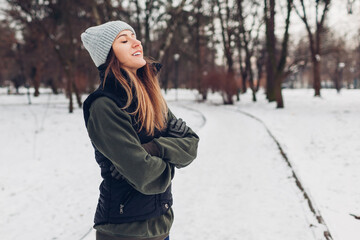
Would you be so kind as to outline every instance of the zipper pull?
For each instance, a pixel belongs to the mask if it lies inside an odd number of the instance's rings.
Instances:
[[[120,204],[120,214],[123,214],[124,213],[124,209],[123,211],[124,208],[124,205],[122,204]]]

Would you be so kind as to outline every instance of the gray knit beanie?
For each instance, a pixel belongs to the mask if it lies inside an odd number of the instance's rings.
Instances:
[[[89,53],[97,68],[98,67],[105,63],[113,43],[116,37],[121,31],[126,30],[130,30],[136,35],[135,31],[131,26],[124,22],[119,20],[117,21],[112,21],[96,26],[91,27],[85,30],[81,35],[81,39],[85,48]]]

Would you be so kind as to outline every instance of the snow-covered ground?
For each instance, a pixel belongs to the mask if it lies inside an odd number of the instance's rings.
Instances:
[[[250,95],[246,95],[235,108],[241,109],[258,117],[263,120],[280,142],[308,191],[320,210],[327,224],[334,239],[345,240],[360,239],[360,221],[349,214],[360,216],[360,167],[360,90],[343,90],[338,95],[335,90],[323,89],[321,98],[313,98],[314,91],[310,89],[302,90],[284,90],[286,109],[274,110],[276,103],[270,104],[263,101],[254,104],[250,102]]]
[[[253,104],[249,93],[241,96],[241,101],[232,106],[222,106],[218,94],[211,95],[206,103],[195,103],[196,91],[179,91],[179,101],[175,101],[175,91],[170,91],[166,97],[173,112],[184,119],[200,136],[198,158],[189,167],[177,171],[174,181],[174,202],[175,220],[171,234],[171,240],[203,239],[210,240],[228,239],[255,240],[261,239],[294,240],[322,239],[319,229],[304,200],[291,177],[291,173],[281,156],[277,147],[262,124],[240,112],[249,113],[261,119],[279,141],[316,206],[321,213],[335,240],[357,240],[360,235],[360,222],[349,214],[360,215],[360,178],[358,174],[360,167],[360,90],[343,90],[339,96],[334,90],[322,90],[323,98],[313,98],[313,90],[283,90],[286,109],[275,109],[275,103],[267,103],[262,93],[258,94],[259,101]],[[45,93],[38,98],[32,98],[33,104],[27,106],[27,95],[8,96],[5,89],[0,89],[0,143],[2,147],[0,154],[0,240],[34,239],[95,240],[94,233],[91,228],[98,195],[98,185],[101,180],[84,124],[81,109],[76,108],[72,115],[67,112],[67,101],[63,95],[57,96]]]

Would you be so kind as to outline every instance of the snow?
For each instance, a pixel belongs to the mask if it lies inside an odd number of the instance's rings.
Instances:
[[[200,136],[198,158],[188,167],[177,171],[173,183],[175,220],[171,233],[171,240],[199,239],[216,240],[220,239],[271,240],[293,239],[297,240],[322,239],[323,227],[316,222],[307,204],[291,176],[291,172],[282,157],[275,143],[261,123],[242,113],[249,113],[261,119],[280,143],[316,207],[324,218],[326,224],[335,240],[356,240],[360,234],[360,222],[349,214],[360,215],[359,167],[360,151],[360,90],[342,90],[341,94],[336,94],[335,90],[322,89],[322,98],[314,98],[312,89],[289,90],[284,90],[285,109],[275,109],[275,103],[267,103],[263,93],[258,93],[259,102],[253,103],[249,92],[241,96],[241,101],[232,106],[219,105],[221,99],[218,94],[210,94],[207,103],[196,103],[196,91],[178,90],[179,101],[175,101],[175,91],[171,90],[165,95],[171,109],[179,117],[183,118]],[[52,95],[44,88],[39,98],[31,97],[33,105],[28,105],[27,95],[6,95],[6,89],[0,89],[0,143],[2,147],[0,155],[0,237],[6,240],[29,239],[75,239],[95,240],[92,228],[94,211],[97,203],[100,172],[93,155],[93,150],[86,132],[81,109],[75,107],[74,114],[68,114],[68,101],[63,95]]]
[[[253,114],[263,120],[280,141],[308,190],[321,212],[334,238],[347,240],[356,239],[360,236],[360,222],[349,214],[360,215],[360,196],[359,191],[360,177],[358,173],[360,166],[360,138],[360,90],[343,89],[339,95],[335,90],[322,90],[322,98],[313,98],[313,89],[293,90],[289,90],[285,91],[285,109],[274,110],[275,104],[268,104],[263,101],[252,105],[249,100],[245,99],[236,106],[237,108]]]

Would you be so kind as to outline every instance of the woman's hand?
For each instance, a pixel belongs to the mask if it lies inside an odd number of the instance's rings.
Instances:
[[[114,178],[118,180],[123,180],[125,179],[116,169],[112,163],[110,167],[111,176]]]
[[[167,133],[170,137],[183,138],[187,133],[189,129],[189,127],[185,124],[187,123],[180,118],[178,119],[173,118],[169,123],[167,129]]]

